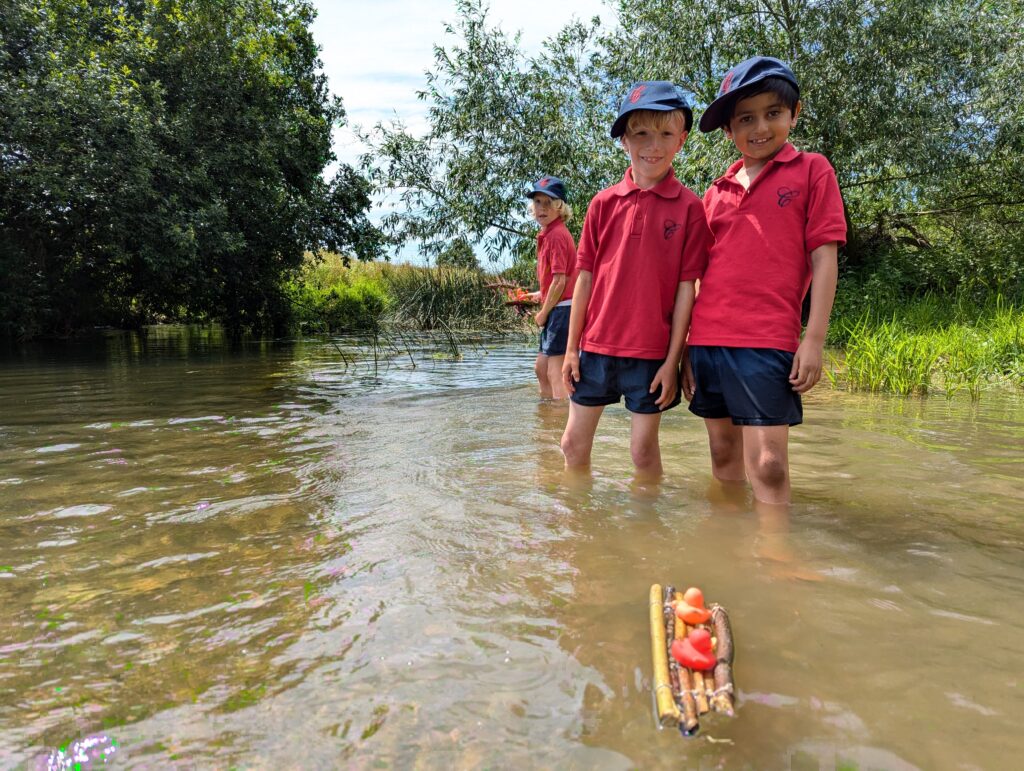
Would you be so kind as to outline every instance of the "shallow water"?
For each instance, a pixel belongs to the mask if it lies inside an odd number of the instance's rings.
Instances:
[[[816,389],[806,401],[807,422],[791,436],[795,503],[787,517],[756,511],[747,496],[712,485],[702,425],[682,409],[666,415],[661,436],[667,476],[660,486],[633,484],[627,446],[628,414],[610,407],[601,423],[590,481],[564,478],[557,445],[566,409],[536,401],[528,345],[479,344],[457,363],[423,353],[380,367],[342,363],[337,348],[319,342],[227,344],[213,331],[170,329],[104,337],[96,345],[37,346],[0,355],[0,767],[45,765],[48,755],[76,740],[104,741],[121,767],[451,767],[1006,768],[1022,754],[1020,662],[1024,644],[1024,398],[987,393],[980,402],[900,399]],[[697,739],[655,729],[651,711],[647,594],[651,583],[700,584],[708,598],[730,608],[736,640],[737,717],[704,719]]]

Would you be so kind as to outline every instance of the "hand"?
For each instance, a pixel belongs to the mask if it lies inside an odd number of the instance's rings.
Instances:
[[[667,360],[657,371],[649,389],[649,393],[655,393],[660,385],[661,389],[661,394],[655,403],[659,410],[664,410],[671,404],[675,397],[678,389],[678,368]]]
[[[568,394],[573,394],[575,390],[575,383],[580,380],[579,359],[578,352],[567,350],[565,354],[562,369],[562,377]]]
[[[690,360],[688,346],[684,351],[682,359],[681,375],[682,383],[682,394],[687,401],[690,402],[695,394],[695,381]]]
[[[793,363],[789,379],[791,386],[796,393],[802,394],[808,391],[820,380],[822,372],[823,346],[805,338],[800,344],[794,356]]]
[[[535,323],[539,327],[543,327],[545,324],[549,314],[543,311],[538,311],[534,316]]]

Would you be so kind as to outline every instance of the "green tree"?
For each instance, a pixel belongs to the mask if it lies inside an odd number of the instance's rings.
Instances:
[[[437,252],[461,231],[483,244],[489,255],[509,251],[522,260],[533,246],[522,223],[522,184],[543,172],[566,178],[579,214],[593,193],[616,180],[626,164],[606,133],[627,84],[642,79],[669,79],[692,92],[697,112],[714,98],[727,67],[754,54],[774,55],[791,62],[801,81],[805,109],[793,139],[800,148],[826,153],[836,168],[847,208],[851,239],[845,254],[845,270],[881,275],[898,290],[949,289],[964,283],[1021,291],[1024,192],[1013,162],[1021,156],[1022,107],[1006,90],[1022,67],[1022,6],[1018,0],[698,0],[680,4],[658,0],[617,0],[618,24],[604,31],[596,24],[570,24],[535,57],[523,56],[515,39],[488,25],[486,7],[477,0],[460,0],[458,21],[448,28],[456,43],[435,49],[435,64],[421,97],[429,104],[430,131],[416,138],[400,126],[380,127],[375,136],[378,180],[401,190],[406,209],[393,214],[386,223],[397,237],[420,240]],[[679,178],[700,194],[736,156],[730,142],[718,131],[708,136],[692,133],[676,165]]]
[[[309,27],[314,13],[310,3],[267,0],[127,0],[120,3],[6,0],[2,8],[4,33],[0,61],[0,334],[69,330],[95,323],[129,323],[151,313],[221,320],[233,328],[267,326],[281,321],[288,311],[280,287],[300,267],[305,250],[330,249],[370,259],[381,252],[382,236],[366,219],[370,190],[368,182],[346,165],[328,183],[321,174],[333,159],[330,131],[344,119],[343,105],[329,94]]]
[[[471,244],[464,238],[458,238],[444,251],[437,255],[436,260],[437,266],[461,268],[473,270],[479,270],[480,266]]]
[[[603,118],[609,108],[595,65],[597,22],[569,24],[536,59],[524,57],[517,40],[488,25],[487,8],[478,0],[458,0],[458,21],[445,29],[457,42],[449,47],[435,46],[434,68],[427,73],[427,87],[419,95],[428,105],[429,131],[422,137],[413,136],[401,123],[379,126],[367,139],[373,150],[368,160],[380,185],[396,189],[401,207],[383,220],[396,241],[418,241],[423,252],[436,257],[464,235],[481,246],[491,260],[508,251],[526,257],[533,249],[534,231],[525,217],[527,184],[547,173],[570,180],[569,201],[584,204],[601,185],[623,171]]]

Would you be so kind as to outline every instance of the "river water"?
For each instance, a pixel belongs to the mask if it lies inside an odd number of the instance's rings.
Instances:
[[[628,413],[610,407],[601,422],[590,479],[565,479],[557,446],[566,407],[537,402],[527,343],[479,343],[456,362],[425,350],[386,365],[342,359],[338,347],[321,342],[227,344],[215,330],[164,328],[70,344],[7,351],[0,363],[0,767],[42,767],[92,743],[119,767],[310,768],[1008,768],[1024,756],[1022,658],[1024,644],[1024,399],[1015,394],[986,393],[980,403],[849,394],[820,386],[805,400],[806,423],[791,434],[794,504],[788,514],[757,511],[745,493],[712,485],[702,424],[680,408],[662,421],[666,479],[658,486],[633,483],[627,443]],[[654,727],[651,704],[647,597],[651,583],[700,584],[707,598],[729,608],[736,638],[737,716],[705,718],[697,739]]]

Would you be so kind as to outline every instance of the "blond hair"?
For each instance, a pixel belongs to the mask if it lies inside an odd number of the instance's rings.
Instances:
[[[549,197],[552,202],[552,209],[558,214],[562,221],[567,222],[571,220],[573,216],[573,212],[571,206],[563,200],[558,198]],[[534,198],[530,197],[527,209],[528,216],[533,217],[534,213]]]
[[[659,111],[639,109],[629,114],[625,134],[631,134],[643,129],[651,129],[659,132],[669,127],[682,133],[685,129],[686,123],[685,115],[682,110]]]

